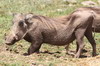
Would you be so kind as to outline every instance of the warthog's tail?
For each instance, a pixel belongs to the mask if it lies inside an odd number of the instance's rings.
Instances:
[[[92,30],[93,31],[93,38],[95,39],[95,27],[92,27],[94,29]],[[93,23],[96,16],[95,16],[94,11],[90,11],[92,13],[93,18],[94,18],[93,21]],[[94,24],[92,23],[92,24]]]

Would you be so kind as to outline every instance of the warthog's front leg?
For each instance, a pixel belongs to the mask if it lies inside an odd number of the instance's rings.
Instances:
[[[29,55],[33,53],[39,53],[39,50],[41,46],[41,43],[37,42],[33,43],[32,43],[28,50],[28,53]]]

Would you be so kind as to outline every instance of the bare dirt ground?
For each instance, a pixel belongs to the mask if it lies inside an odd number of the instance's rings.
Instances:
[[[38,54],[33,54],[29,56],[23,56],[23,54],[22,50],[18,49],[17,48],[15,52],[15,50],[9,50],[5,47],[7,46],[0,46],[0,66],[100,66],[100,55],[98,55],[94,57],[91,56],[91,51],[90,47],[88,47],[84,48],[88,51],[82,54],[82,58],[73,58],[73,56],[66,54],[66,51],[61,49],[65,49],[62,47],[60,48],[56,51],[54,51],[58,48],[54,46],[49,46],[51,47],[47,46],[45,47],[44,45],[41,50],[42,52]],[[97,51],[98,53],[100,52],[100,48],[97,47]],[[47,50],[46,47],[50,47],[49,48],[47,48],[51,50]],[[16,51],[18,50],[20,50],[20,51]],[[98,44],[97,46],[99,46]]]

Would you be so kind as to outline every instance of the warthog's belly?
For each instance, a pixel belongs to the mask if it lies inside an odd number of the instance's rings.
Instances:
[[[71,43],[74,39],[75,41],[75,35],[73,34],[69,36],[63,34],[61,35],[49,36],[46,38],[45,39],[44,43],[48,43],[52,45],[56,45],[60,46],[65,45]]]

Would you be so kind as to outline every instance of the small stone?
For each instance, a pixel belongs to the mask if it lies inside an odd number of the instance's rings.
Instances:
[[[92,6],[97,5],[95,2],[91,1],[83,1],[81,4],[85,6]]]
[[[57,9],[58,12],[62,12],[64,10],[60,9]]]
[[[78,2],[75,0],[62,0],[65,2],[69,4],[76,4]]]
[[[99,5],[100,4],[100,0],[98,0]]]
[[[67,9],[64,8],[60,9],[56,9],[57,12],[62,12],[66,10]],[[59,49],[58,46],[57,48]]]
[[[44,3],[47,4],[52,4],[53,2],[53,0],[40,0]]]

